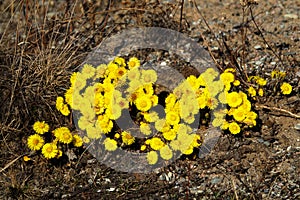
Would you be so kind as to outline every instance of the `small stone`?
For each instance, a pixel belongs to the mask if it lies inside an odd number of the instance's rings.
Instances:
[[[220,182],[221,182],[221,178],[215,177],[217,178],[213,178],[211,181],[212,184],[216,184]]]
[[[262,46],[260,45],[256,45],[253,47],[257,50],[262,50]]]
[[[296,14],[285,14],[284,16],[285,18],[298,19],[298,15]]]
[[[278,63],[274,61],[269,64],[273,65],[276,65]]]
[[[300,131],[300,123],[298,124],[296,124],[294,128],[295,128],[295,129]]]
[[[107,189],[107,191],[111,192],[115,191],[116,188],[111,188]]]
[[[287,149],[288,153],[291,149],[291,146],[288,146]]]

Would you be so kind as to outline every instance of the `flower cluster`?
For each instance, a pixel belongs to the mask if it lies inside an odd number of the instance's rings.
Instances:
[[[42,150],[41,151],[42,153],[45,158],[49,159],[54,158],[58,158],[62,156],[62,145],[65,144],[71,144],[76,147],[80,147],[83,143],[81,138],[80,136],[76,134],[72,134],[70,130],[66,127],[60,127],[52,131],[51,138],[54,140],[47,142],[49,143],[45,143],[47,134],[48,133],[50,128],[48,124],[43,121],[38,121],[33,124],[33,129],[35,132],[35,134],[29,136],[27,140],[27,144],[30,149],[36,151]]]
[[[267,80],[258,76],[249,77],[249,85],[246,89],[242,87],[234,69],[229,68],[220,74],[213,68],[209,68],[197,77],[192,75],[183,80],[172,92],[159,93],[157,81],[158,77],[156,72],[151,69],[142,69],[140,62],[136,57],[132,57],[127,61],[121,57],[117,57],[110,62],[95,67],[89,64],[84,64],[81,71],[73,73],[70,79],[70,86],[63,96],[56,97],[56,109],[64,116],[70,115],[71,109],[77,121],[76,125],[84,135],[72,134],[68,127],[60,127],[53,130],[51,136],[52,140],[45,143],[44,134],[49,132],[49,125],[44,122],[37,122],[32,126],[36,133],[28,138],[28,147],[33,150],[40,150],[46,158],[59,158],[62,154],[61,146],[71,144],[75,147],[79,147],[94,140],[98,140],[107,151],[115,151],[120,147],[145,153],[145,157],[152,166],[160,160],[167,161],[172,159],[177,155],[192,155],[200,145],[203,138],[194,131],[205,122],[211,122],[213,127],[217,127],[236,135],[246,128],[256,127],[258,115],[253,110],[252,105],[257,96],[264,96],[263,87],[267,84]],[[283,83],[280,88],[283,94],[289,94],[292,89],[289,84]],[[129,122],[120,128],[117,122],[121,119]],[[282,78],[284,74],[273,72],[272,77]]]

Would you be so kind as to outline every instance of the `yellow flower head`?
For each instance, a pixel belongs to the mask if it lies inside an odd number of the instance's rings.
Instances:
[[[131,69],[137,67],[141,66],[140,65],[140,60],[135,57],[131,57],[133,58],[130,58],[128,62],[127,63],[127,64],[130,70]]]
[[[29,136],[27,140],[27,144],[30,149],[33,150],[40,150],[41,148],[44,144],[44,140],[40,135],[36,134]]]
[[[49,126],[46,122],[45,124],[45,121],[38,121],[34,123],[33,128],[33,129],[36,133],[43,134],[49,131]]]
[[[246,116],[245,110],[243,108],[239,107],[239,108],[233,110],[233,116],[236,121],[240,122],[244,120]]]
[[[96,78],[104,78],[106,72],[107,66],[108,65],[102,64],[101,64],[96,68],[95,73]]]
[[[239,106],[242,102],[243,101],[241,95],[240,97],[239,93],[235,92],[230,92],[232,93],[228,93],[226,97],[227,102],[230,107],[235,107]]]
[[[105,147],[106,150],[109,151],[114,151],[116,150],[118,146],[117,145],[117,141],[113,139],[107,138],[106,138],[103,143],[104,143]]]
[[[178,113],[173,111],[170,111],[166,113],[166,122],[171,125],[174,125],[179,123],[180,122],[180,118]]]
[[[257,84],[261,86],[265,86],[267,83],[267,82],[264,78],[258,77],[256,81]]]
[[[264,92],[262,88],[259,88],[258,92],[259,96],[263,96],[264,94]]]
[[[171,129],[165,132],[163,132],[163,137],[167,140],[174,140],[175,139],[177,134],[175,130]]]
[[[172,150],[170,149],[168,145],[166,145],[160,149],[160,156],[165,160],[170,160],[173,156]]]
[[[135,104],[138,110],[145,112],[149,110],[152,106],[152,101],[146,96],[140,96],[140,97],[136,99]]]
[[[141,122],[140,125],[140,131],[145,135],[150,135],[152,132],[149,124],[147,123]]]
[[[156,122],[159,118],[158,113],[154,111],[152,111],[148,113],[148,112],[143,113],[144,119],[148,122]]]
[[[281,86],[280,88],[282,93],[282,94],[286,95],[290,94],[292,90],[292,86],[288,83],[284,82]]]
[[[257,96],[256,95],[256,90],[251,86],[248,88],[248,92],[251,97]]]
[[[61,142],[67,144],[71,143],[73,139],[73,137],[70,131],[67,127],[61,127],[59,128],[58,128],[53,131],[56,138]]]
[[[127,74],[128,79],[132,81],[133,80],[138,80],[140,77],[140,72],[138,68],[132,68],[134,69],[130,69]]]
[[[234,75],[232,73],[228,72],[225,72],[220,75],[220,79],[221,79],[224,85],[230,84],[230,83],[234,82]]]
[[[240,133],[241,130],[239,125],[235,122],[233,122],[229,123],[229,127],[228,125],[229,130],[232,134],[236,134]]]
[[[127,71],[125,67],[122,67],[118,68],[115,72],[115,77],[117,77],[119,79],[125,75],[126,75],[126,71]]]
[[[149,152],[148,152],[146,157],[148,161],[149,164],[152,165],[156,164],[158,159],[158,155],[157,155],[156,151],[151,151]]]
[[[31,160],[31,158],[25,155],[23,158],[24,161],[27,162]]]
[[[147,147],[146,145],[141,145],[140,149],[141,151],[145,151]]]
[[[75,134],[73,136],[73,143],[75,147],[81,147],[83,145],[83,141],[81,137],[79,135]]]
[[[155,83],[157,80],[157,73],[153,70],[143,70],[141,74],[141,79],[142,83],[146,84]]]
[[[135,138],[128,132],[124,131],[120,134],[122,135],[122,140],[124,144],[129,145],[133,144],[135,140]]]
[[[121,67],[125,67],[126,66],[125,59],[121,57],[116,57],[114,60],[114,62],[120,66]]]
[[[42,154],[43,154],[45,158],[49,159],[54,158],[57,156],[58,150],[56,145],[52,143],[47,143],[43,146],[42,150]]]
[[[88,64],[84,64],[84,65],[81,72],[87,79],[91,78],[95,75],[95,71],[96,71],[94,67],[92,65]]]
[[[164,142],[159,138],[155,137],[151,139],[150,142],[150,147],[154,150],[159,150],[165,145]]]

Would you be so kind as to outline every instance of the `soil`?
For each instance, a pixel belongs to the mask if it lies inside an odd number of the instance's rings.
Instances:
[[[0,92],[1,108],[0,127],[1,133],[0,174],[0,199],[182,199],[300,199],[300,131],[296,126],[300,124],[300,80],[300,62],[299,58],[300,46],[300,2],[291,0],[249,1],[254,20],[252,19],[249,7],[243,8],[239,1],[227,0],[196,1],[198,7],[191,1],[185,1],[181,17],[180,1],[112,1],[109,8],[107,1],[83,1],[75,3],[68,1],[40,1],[33,3],[3,1],[0,5],[2,17],[0,21]],[[208,155],[200,158],[180,159],[164,168],[148,174],[134,174],[116,171],[100,163],[84,148],[70,151],[69,158],[64,156],[61,160],[48,161],[39,154],[30,151],[26,145],[27,137],[32,133],[32,124],[37,120],[44,120],[53,124],[70,124],[72,120],[63,118],[55,110],[55,99],[68,88],[68,77],[85,59],[87,54],[106,37],[126,28],[145,26],[163,27],[179,31],[194,39],[210,53],[216,65],[220,70],[231,67],[241,66],[241,79],[246,75],[257,75],[267,78],[268,82],[264,97],[258,97],[255,108],[259,116],[258,127],[253,130],[249,130],[237,135],[222,133],[216,145]],[[273,69],[287,71],[286,79],[293,87],[293,92],[286,97],[278,92],[278,84],[271,82],[270,75]],[[159,52],[153,59],[163,59],[166,54]],[[183,74],[193,73],[189,67],[181,69]],[[27,154],[32,160],[25,162],[22,158]],[[140,53],[141,60],[147,61],[148,57]],[[174,64],[183,62],[177,59]]]

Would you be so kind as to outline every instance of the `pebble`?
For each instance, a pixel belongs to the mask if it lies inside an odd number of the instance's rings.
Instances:
[[[300,131],[300,123],[298,124],[296,124],[294,128],[295,128],[295,129]]]
[[[276,65],[278,63],[274,61],[269,64],[273,65]]]
[[[107,191],[111,192],[115,191],[116,188],[111,188],[107,189]]]
[[[262,48],[262,46],[260,45],[256,45],[253,47],[257,50],[261,50]]]
[[[285,18],[298,19],[298,15],[296,14],[285,14],[284,16]]]
[[[221,178],[215,177],[217,178],[213,178],[211,181],[212,184],[216,184],[220,182],[221,182]]]

